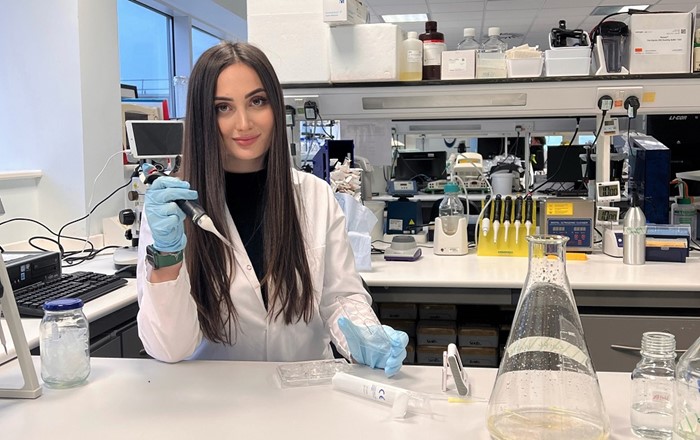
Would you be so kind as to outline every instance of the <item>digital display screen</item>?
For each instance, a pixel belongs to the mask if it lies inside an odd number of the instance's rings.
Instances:
[[[598,209],[597,214],[597,221],[602,222],[617,223],[619,220],[619,210],[613,209]]]
[[[600,197],[615,197],[619,195],[619,189],[617,185],[599,185],[598,188],[598,192]]]
[[[184,125],[181,121],[131,121],[127,124],[131,126],[129,133],[130,145],[133,156],[138,159],[143,158],[154,158],[173,157],[181,154],[183,145]]]

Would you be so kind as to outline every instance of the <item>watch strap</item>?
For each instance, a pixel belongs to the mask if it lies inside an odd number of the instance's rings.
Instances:
[[[154,269],[158,269],[175,265],[183,261],[184,255],[184,251],[182,250],[175,252],[161,252],[154,248],[153,245],[148,245],[146,251],[146,259],[151,264]]]

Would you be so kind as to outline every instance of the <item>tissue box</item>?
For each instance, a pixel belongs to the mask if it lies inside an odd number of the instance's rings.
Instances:
[[[395,24],[360,24],[356,25],[331,27],[330,32],[329,52],[330,62],[330,76],[332,82],[387,81],[397,81],[399,73],[399,48],[402,38],[401,29]]]
[[[629,74],[652,73],[684,73],[691,72],[691,56],[693,33],[693,18],[692,13],[661,13],[657,14],[634,14],[630,16],[630,51]]]
[[[456,79],[474,79],[475,75],[475,70],[476,50],[457,50],[455,51],[443,51],[441,55],[441,80]]]
[[[315,13],[285,14],[277,15],[259,15],[249,16],[247,20],[248,32],[248,41],[263,50],[271,62],[279,79],[282,84],[301,83],[330,83],[330,71],[328,58],[329,26],[322,21],[322,11]]]
[[[367,7],[359,0],[323,0],[323,20],[330,25],[362,24],[367,22],[368,14]],[[297,2],[289,2],[293,4]]]

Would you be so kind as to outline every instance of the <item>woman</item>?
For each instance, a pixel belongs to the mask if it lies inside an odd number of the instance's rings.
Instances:
[[[182,175],[183,181],[169,176],[157,179],[146,192],[145,217],[140,232],[138,280],[140,310],[138,316],[139,335],[149,355],[168,363],[192,358],[207,359],[291,361],[332,358],[331,339],[342,355],[395,375],[406,355],[407,334],[385,327],[390,343],[377,347],[356,334],[359,329],[343,318],[338,295],[369,304],[371,300],[361,283],[345,231],[345,219],[328,185],[314,176],[292,170],[286,134],[283,94],[272,66],[260,50],[249,44],[224,42],[206,51],[194,66],[189,83]],[[173,201],[179,199],[198,200],[223,235],[234,245],[230,248],[212,234],[195,227]]]

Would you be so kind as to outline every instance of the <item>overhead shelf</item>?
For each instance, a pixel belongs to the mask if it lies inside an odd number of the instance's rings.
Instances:
[[[286,104],[300,109],[307,100],[316,101],[323,119],[362,119],[385,118],[397,120],[430,119],[468,119],[534,117],[596,116],[601,113],[596,104],[601,94],[613,94],[615,99],[630,93],[637,95],[641,102],[640,114],[700,113],[700,74],[671,74],[667,75],[637,75],[594,77],[569,77],[485,80],[441,81],[347,84],[292,84],[283,86]],[[610,114],[626,114],[624,109],[618,108]]]

